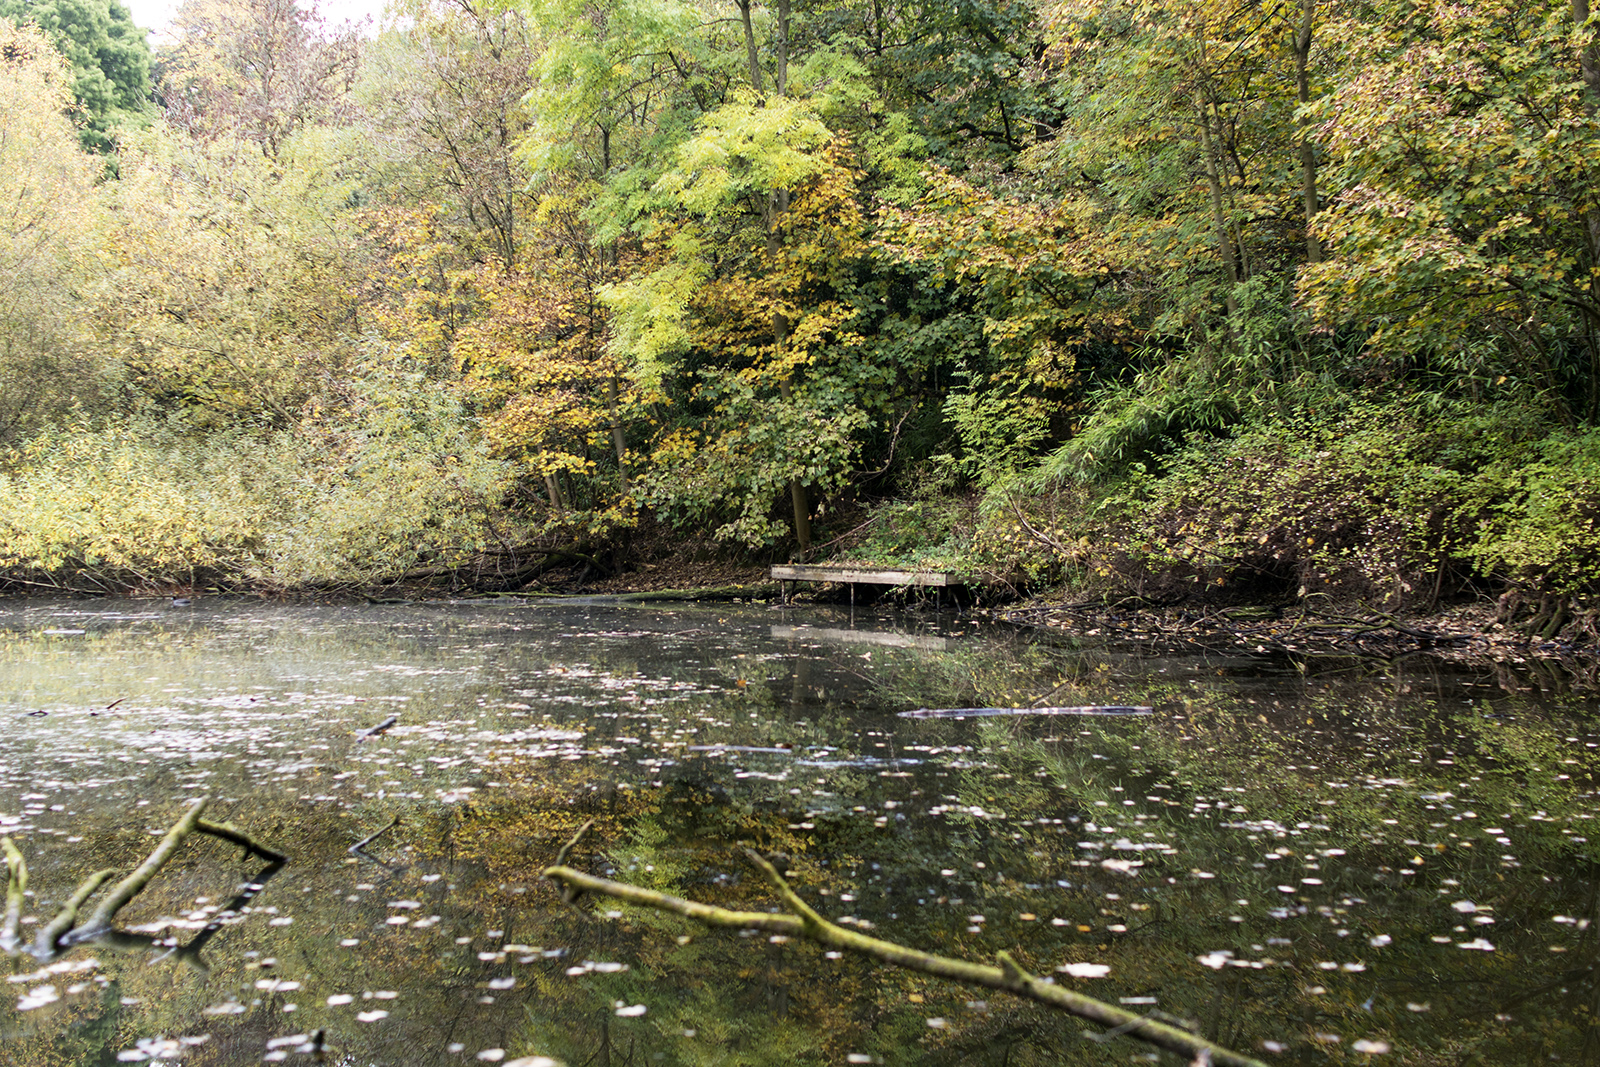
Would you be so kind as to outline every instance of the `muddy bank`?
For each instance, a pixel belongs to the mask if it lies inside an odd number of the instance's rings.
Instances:
[[[1305,606],[1215,605],[1202,604],[1153,605],[1134,597],[1080,602],[1067,601],[1058,591],[986,611],[994,619],[1065,635],[1141,642],[1162,650],[1182,651],[1279,653],[1294,656],[1347,656],[1390,660],[1412,656],[1426,656],[1458,664],[1532,667],[1533,684],[1543,688],[1563,688],[1575,682],[1600,686],[1600,648],[1590,641],[1542,640],[1497,619],[1496,605],[1484,602],[1450,606],[1431,613],[1390,614],[1359,605],[1317,610]]]

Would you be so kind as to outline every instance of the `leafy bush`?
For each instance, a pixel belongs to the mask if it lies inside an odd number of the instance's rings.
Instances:
[[[1476,456],[1458,421],[1418,414],[1402,405],[1359,402],[1337,411],[1308,412],[1251,426],[1226,439],[1194,439],[1167,459],[1163,478],[1136,471],[1100,504],[1119,548],[1100,566],[1134,576],[1218,587],[1241,586],[1255,594],[1375,599],[1395,606],[1435,597],[1469,529],[1466,508]]]
[[[287,431],[253,432],[238,428],[200,433],[180,417],[141,415],[77,422],[50,430],[8,455],[0,479],[0,569],[13,578],[72,587],[184,588],[212,580],[276,588],[356,584],[397,577],[421,562],[449,563],[487,546],[514,471],[510,465],[487,458],[451,395],[419,378],[370,372],[355,384],[351,409],[337,421]]]
[[[1472,489],[1481,518],[1474,539],[1466,545],[1466,555],[1487,574],[1503,578],[1528,591],[1561,597],[1600,590],[1600,429],[1560,431],[1503,456],[1481,473]]]

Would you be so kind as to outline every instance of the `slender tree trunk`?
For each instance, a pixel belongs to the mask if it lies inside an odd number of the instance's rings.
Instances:
[[[554,472],[549,472],[544,475],[544,479],[547,490],[550,505],[558,520],[565,520],[565,510],[560,487]]]
[[[1596,39],[1595,30],[1584,30],[1591,14],[1589,0],[1571,0],[1571,10],[1576,28],[1581,35],[1588,35],[1579,50],[1579,66],[1584,85],[1583,106],[1585,112],[1591,119],[1600,113],[1600,40]],[[1589,264],[1591,268],[1600,267],[1600,211],[1590,207],[1585,213],[1588,241]],[[1597,345],[1595,318],[1587,315],[1586,335],[1590,356],[1591,380],[1600,375],[1600,345]],[[1590,295],[1592,300],[1600,300],[1600,277],[1591,276]],[[1589,408],[1592,417],[1600,398],[1596,396],[1597,389],[1591,385]]]
[[[789,190],[773,190],[767,197],[762,211],[768,257],[774,264],[783,244],[776,220],[789,206]],[[811,533],[809,517],[809,495],[806,486],[797,479],[790,479],[789,486],[795,533],[802,554],[808,554],[811,546]],[[787,89],[790,0],[778,0],[778,52],[775,75],[775,95],[782,97]],[[751,85],[759,97],[764,92],[751,15],[751,0],[737,0],[744,33]],[[789,322],[782,312],[774,309],[771,322],[774,357],[781,358],[786,344]],[[786,401],[792,399],[792,380],[786,373],[779,381],[780,397]]]
[[[1592,115],[1600,103],[1600,43],[1592,38],[1581,46],[1579,54],[1580,68],[1586,91],[1585,109]],[[1575,24],[1581,34],[1590,16],[1589,0],[1571,0],[1571,9]]]
[[[759,97],[763,92],[757,47],[754,39],[751,12],[751,0],[737,0],[745,39],[750,81],[755,92]]]
[[[1300,160],[1306,232],[1306,253],[1309,264],[1323,262],[1324,251],[1320,241],[1312,232],[1313,219],[1320,209],[1320,200],[1317,187],[1317,169],[1314,147],[1309,136],[1309,119],[1302,117],[1298,150]],[[1301,22],[1294,41],[1295,71],[1298,103],[1304,108],[1311,100],[1308,66],[1313,32],[1316,0],[1301,0]],[[1587,0],[1573,0],[1581,4]]]
[[[809,517],[809,495],[806,486],[797,479],[790,479],[789,486],[796,538],[803,555],[808,555],[811,547],[811,527]],[[779,382],[780,395],[786,402],[792,398],[792,385],[787,377]]]
[[[789,36],[791,17],[791,0],[778,0],[777,6],[778,14],[778,51],[775,75],[775,91],[777,96],[782,97],[787,95],[788,60],[789,56]]]
[[[1226,304],[1230,318],[1238,311],[1237,300],[1234,290],[1239,281],[1238,268],[1225,210],[1225,200],[1206,101],[1202,97],[1197,101],[1201,154],[1210,194],[1214,229],[1227,283]]]
[[[622,493],[629,493],[630,485],[626,459],[627,449],[625,436],[620,419],[617,380],[615,375],[606,381],[606,400],[612,440],[618,463]]]

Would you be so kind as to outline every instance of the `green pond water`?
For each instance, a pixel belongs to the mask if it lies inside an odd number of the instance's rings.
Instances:
[[[1415,658],[1398,664],[1186,655],[1046,638],[954,616],[757,605],[640,605],[597,601],[316,607],[229,602],[23,602],[0,608],[0,828],[27,858],[31,877],[19,932],[29,939],[91,870],[134,868],[195,798],[290,860],[243,904],[235,896],[263,867],[223,841],[196,835],[116,919],[123,936],[76,946],[55,961],[0,956],[0,1064],[45,1067],[178,1059],[185,1063],[502,1064],[540,1055],[568,1064],[1109,1064],[1184,1061],[1062,1014],[778,938],[714,931],[603,899],[567,903],[539,873],[586,820],[594,823],[567,861],[590,872],[731,908],[776,909],[777,899],[740,856],[741,843],[786,854],[794,888],[826,916],[915,947],[984,962],[1007,950],[1035,974],[1195,1031],[1272,1064],[1507,1064],[1600,1063],[1599,732],[1594,698],[1544,690],[1511,670],[1474,672]],[[905,717],[917,709],[1148,706],[1150,714]]]

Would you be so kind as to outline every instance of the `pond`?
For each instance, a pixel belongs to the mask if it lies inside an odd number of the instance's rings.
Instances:
[[[1543,692],[1511,671],[1475,672],[1417,659],[1392,664],[1193,655],[1042,637],[959,616],[741,604],[648,605],[591,600],[316,607],[213,600],[178,609],[146,602],[23,602],[0,609],[0,824],[30,868],[19,933],[29,940],[92,870],[131,871],[194,800],[289,860],[260,883],[262,861],[217,838],[195,835],[115,919],[124,936],[78,945],[51,962],[15,954],[0,1005],[0,1063],[42,1067],[179,1058],[188,1063],[482,1064],[544,1056],[569,1065],[867,1063],[1019,1065],[1184,1062],[1075,1018],[794,941],[718,931],[607,899],[567,901],[540,873],[589,820],[569,866],[712,904],[762,911],[780,904],[739,846],[785,855],[794,889],[825,916],[902,944],[986,963],[1005,950],[1032,972],[1273,1063],[1498,1064],[1600,1062],[1598,727],[1592,698]],[[1109,706],[1152,709],[1128,714],[904,716],[918,710]]]

